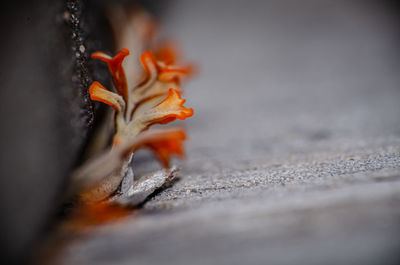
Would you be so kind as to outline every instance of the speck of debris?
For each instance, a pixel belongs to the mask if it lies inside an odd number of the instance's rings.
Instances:
[[[67,11],[63,12],[63,15],[62,16],[65,21],[69,21],[70,17],[70,13]]]
[[[86,52],[85,51],[85,46],[84,45],[80,45],[79,47],[79,51],[82,53]]]

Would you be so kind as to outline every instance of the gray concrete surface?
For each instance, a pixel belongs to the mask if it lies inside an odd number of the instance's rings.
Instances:
[[[400,245],[400,147],[399,32],[394,7],[385,2],[334,1],[173,1],[165,16],[165,31],[180,40],[186,54],[201,66],[200,75],[186,88],[187,105],[195,108],[196,114],[188,123],[190,137],[187,147],[187,160],[182,163],[181,180],[170,188],[158,194],[144,205],[139,214],[109,225],[90,229],[62,249],[58,258],[62,264],[391,264],[398,264]],[[146,152],[136,155],[135,171],[137,175],[156,167]]]

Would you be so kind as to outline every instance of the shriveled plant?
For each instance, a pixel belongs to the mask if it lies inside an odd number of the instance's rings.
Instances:
[[[80,182],[80,200],[86,202],[92,202],[104,200],[117,190],[123,178],[132,159],[133,152],[142,147],[151,148],[165,168],[168,168],[171,155],[183,156],[182,142],[186,137],[184,130],[179,128],[159,129],[148,130],[153,124],[166,124],[178,119],[183,120],[193,115],[193,110],[182,105],[186,102],[181,96],[182,91],[181,84],[182,79],[190,74],[193,69],[189,66],[180,67],[175,65],[175,57],[172,51],[165,47],[157,52],[157,57],[150,51],[146,51],[140,55],[140,61],[144,71],[144,78],[131,88],[128,84],[123,64],[124,60],[129,54],[129,49],[122,49],[113,57],[101,52],[92,53],[92,58],[99,59],[107,64],[112,77],[116,92],[109,91],[98,82],[94,82],[89,88],[89,93],[92,100],[102,102],[112,107],[115,111],[114,119],[115,129],[111,148],[99,156],[89,161],[74,174],[74,179]]]

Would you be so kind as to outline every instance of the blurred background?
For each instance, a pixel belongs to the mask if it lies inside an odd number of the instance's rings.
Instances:
[[[232,148],[228,153],[239,154],[234,149],[245,150],[251,154],[275,151],[279,152],[287,148],[306,147],[317,139],[332,139],[345,137],[355,141],[368,137],[398,135],[400,131],[399,77],[399,33],[397,7],[392,1],[289,1],[172,1],[165,14],[165,27],[167,32],[181,41],[186,54],[201,66],[201,73],[196,81],[188,84],[187,93],[197,112],[196,117],[188,122],[192,123],[191,133],[196,140],[189,142],[211,150],[219,146]]]
[[[394,264],[398,263],[400,207],[400,149],[400,50],[399,5],[394,1],[262,0],[139,1],[160,20],[161,35],[178,42],[185,60],[196,62],[199,68],[197,76],[185,85],[186,105],[195,109],[195,116],[186,122],[189,133],[187,144],[187,160],[179,165],[183,167],[181,181],[146,204],[139,218],[92,233],[63,250],[60,259],[62,264],[131,264],[132,259],[139,264],[159,263],[170,264],[350,264]],[[6,5],[2,12],[2,58],[0,72],[2,84],[1,177],[2,247],[6,260],[15,261],[33,251],[49,232],[61,193],[71,171],[77,165],[99,111],[87,101],[87,85],[94,79],[109,82],[88,60],[88,54],[99,49],[114,52],[115,46],[107,16],[108,1],[44,1],[40,4],[20,3]],[[145,152],[138,154],[136,173],[144,172],[155,165]],[[75,23],[62,22],[65,10],[79,18]],[[114,5],[128,6],[132,1],[116,1]],[[81,44],[86,48],[79,55],[75,55]]]

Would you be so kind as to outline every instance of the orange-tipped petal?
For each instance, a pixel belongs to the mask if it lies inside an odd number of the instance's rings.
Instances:
[[[124,111],[125,105],[125,103],[122,97],[113,92],[109,91],[100,84],[100,83],[96,81],[91,84],[89,88],[89,90],[90,98],[93,100],[102,102],[112,107],[118,112]]]
[[[132,101],[134,106],[137,106],[150,99],[158,96],[162,96],[167,95],[170,88],[175,89],[179,91],[181,90],[179,84],[180,83],[175,81],[169,82],[163,82],[156,80],[156,81],[151,83],[151,85],[137,89],[132,92]]]
[[[181,98],[180,92],[174,89],[169,89],[168,95],[163,101],[158,104],[151,110],[151,115],[149,115],[149,120],[150,124],[156,124],[154,123],[165,124],[173,121],[176,119],[184,120],[185,119],[192,116],[194,113],[193,109],[184,107],[185,100]]]
[[[151,51],[146,51],[140,55],[140,60],[143,67],[147,76],[144,82],[135,88],[132,92],[132,102],[135,107],[143,101],[158,95],[166,94],[170,88],[179,89],[177,82],[173,81],[174,82],[165,82],[158,80],[159,74],[159,69],[157,60]]]
[[[171,66],[164,66],[160,64],[158,64],[160,71],[159,76],[159,80],[166,82],[178,81],[182,78],[188,76],[189,76],[194,72],[194,68],[192,65],[188,65],[183,67]]]
[[[128,90],[126,77],[124,69],[122,65],[123,61],[129,54],[129,50],[124,48],[120,51],[113,57],[110,56],[102,52],[96,52],[92,54],[92,58],[99,59],[103,61],[108,65],[111,75],[112,75],[114,84],[119,94],[127,101],[128,99]]]
[[[111,61],[112,59],[112,57],[105,53],[100,51],[95,51],[97,52],[92,53],[91,57],[95,59],[99,59],[107,63]]]
[[[149,77],[149,79],[151,79],[150,76],[155,74],[158,72],[154,72],[157,70],[157,61],[155,57],[151,51],[146,51],[140,55],[140,60],[143,67],[147,73]]]
[[[123,134],[127,134],[136,135],[149,127],[154,124],[166,124],[175,120],[175,119],[179,119],[183,120],[193,115],[194,112],[193,109],[184,107],[185,100],[181,98],[179,91],[175,89],[170,89],[166,98],[164,94],[155,96],[146,100],[143,100],[134,111],[130,124],[125,128]]]
[[[134,89],[134,93],[136,93],[137,94],[132,97],[134,102],[135,103],[136,103],[142,100],[142,94],[146,93],[149,94],[149,89],[157,80],[158,74],[157,63],[156,59],[151,51],[146,51],[140,55],[140,61],[146,73],[146,77],[145,81]]]
[[[143,101],[153,97],[168,93],[168,90],[171,88],[176,90],[181,91],[180,84],[181,79],[186,76],[190,75],[193,71],[194,67],[190,65],[182,67],[167,64],[163,61],[159,61],[151,51],[147,51],[140,55],[140,60],[143,67],[146,73],[147,77],[145,81],[140,85],[133,89],[132,101],[134,108]],[[169,55],[162,55],[167,57]]]
[[[174,64],[178,56],[178,50],[174,44],[168,42],[160,45],[159,46],[156,50],[155,53],[155,55],[158,61],[165,63],[166,65],[170,65]]]
[[[183,147],[183,142],[186,138],[185,131],[179,130],[172,133],[170,133],[163,138],[159,139],[155,139],[155,141],[149,143],[143,146],[150,148],[156,155],[159,160],[165,168],[169,168],[169,163],[170,159],[173,154],[183,158],[184,154]]]
[[[172,155],[176,155],[182,158],[184,154],[183,147],[183,142],[186,138],[185,130],[179,129],[167,129],[165,130],[153,130],[144,132],[136,138],[134,142],[130,144],[129,152],[133,152],[142,147],[149,148],[154,151],[156,155],[165,168],[169,168],[169,161]]]

